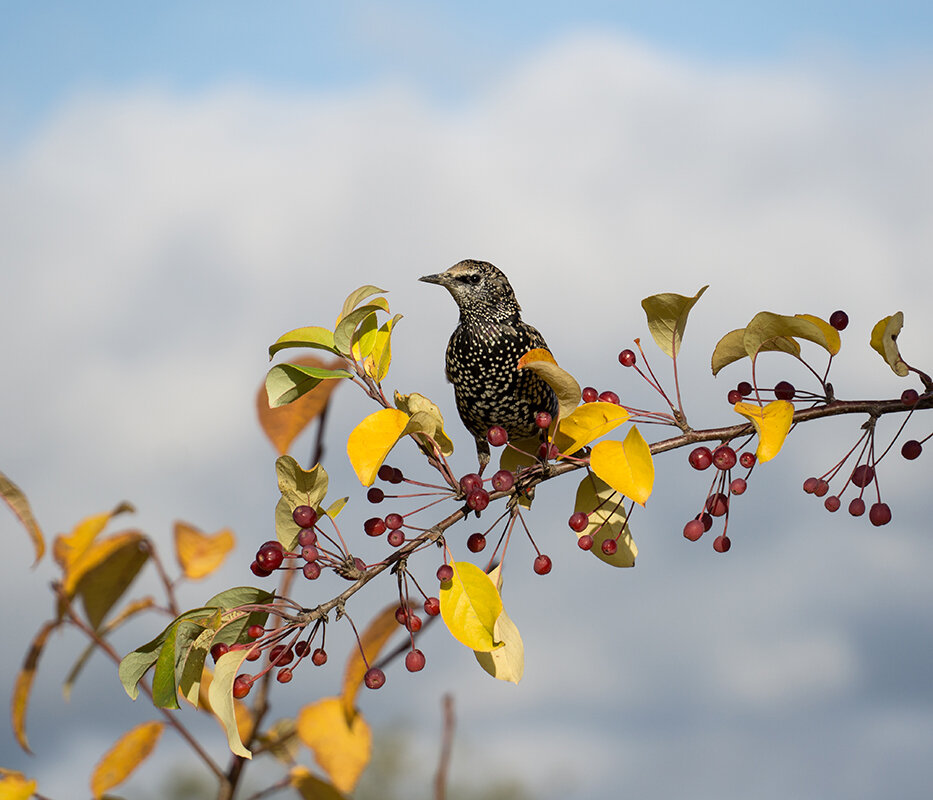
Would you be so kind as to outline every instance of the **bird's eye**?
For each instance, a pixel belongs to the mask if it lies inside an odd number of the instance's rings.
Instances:
[[[479,283],[481,279],[480,275],[473,273],[467,274],[458,276],[457,280],[463,283],[470,285],[475,285]]]

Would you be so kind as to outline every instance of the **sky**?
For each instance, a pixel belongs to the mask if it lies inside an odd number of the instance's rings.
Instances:
[[[680,368],[686,410],[696,428],[731,423],[725,395],[748,371],[738,363],[712,379],[708,359],[718,338],[762,310],[851,316],[832,374],[839,397],[895,397],[907,386],[867,346],[873,322],[900,309],[907,320],[899,343],[906,359],[929,370],[933,179],[933,13],[922,3],[514,3],[266,3],[165,3],[150,13],[121,3],[0,5],[0,332],[8,378],[0,395],[0,469],[24,489],[49,537],[126,499],[138,508],[126,521],[170,548],[171,524],[180,518],[211,532],[229,525],[241,542],[224,573],[185,590],[191,607],[228,585],[253,582],[247,567],[256,546],[272,534],[275,454],[255,424],[255,400],[275,337],[302,324],[330,324],[348,292],[367,282],[387,288],[393,312],[401,313],[388,387],[425,393],[442,407],[456,445],[455,469],[473,469],[473,445],[459,425],[442,369],[444,347],[457,315],[448,295],[415,279],[468,257],[492,260],[509,275],[528,320],[541,329],[559,361],[583,383],[614,389],[634,407],[658,402],[615,357],[640,336],[656,372],[670,385],[670,367],[649,340],[639,301],[651,293],[708,290],[691,315]],[[895,520],[883,529],[824,509],[799,489],[804,478],[830,468],[858,438],[861,420],[845,418],[796,430],[779,458],[756,471],[729,518],[733,549],[724,556],[679,534],[703,501],[709,479],[687,469],[685,452],[659,457],[656,493],[632,522],[640,553],[635,569],[616,572],[578,550],[568,527],[575,480],[540,491],[528,524],[555,567],[546,579],[533,574],[531,545],[512,544],[504,600],[526,643],[526,674],[519,688],[495,683],[438,625],[423,638],[428,667],[416,677],[395,666],[383,691],[361,695],[362,710],[383,738],[404,740],[414,758],[404,796],[429,796],[443,692],[453,691],[459,709],[453,780],[478,788],[513,779],[535,797],[603,798],[623,783],[634,797],[925,798],[933,776],[933,628],[926,454],[907,464],[893,450],[878,472]],[[0,764],[33,774],[48,797],[66,798],[120,733],[153,715],[125,697],[105,659],[95,660],[65,706],[59,688],[81,644],[71,635],[58,638],[41,663],[28,725],[36,757],[21,754],[8,730],[0,731]],[[9,687],[33,632],[51,611],[48,562],[30,572],[31,548],[11,514],[0,514],[0,532],[7,547],[0,597],[17,615],[0,658]],[[342,452],[347,434],[371,406],[347,385],[335,393],[324,464],[352,501],[344,514],[350,528],[372,514]],[[283,711],[338,689],[347,634],[334,625],[331,664],[280,691]],[[124,794],[150,798],[184,748],[167,736]],[[776,358],[762,364],[762,381],[786,379],[807,387],[807,371]],[[373,585],[352,611],[359,622],[389,599]],[[223,741],[212,724],[194,723],[212,753],[223,754]],[[126,631],[117,643],[128,650],[152,637],[153,629]],[[413,454],[398,455],[407,472],[422,470]],[[918,439],[930,432],[915,418],[907,429]],[[138,592],[157,592],[157,580],[146,574]],[[437,565],[427,559],[415,571],[429,579]],[[882,422],[880,438],[890,441],[897,423]]]

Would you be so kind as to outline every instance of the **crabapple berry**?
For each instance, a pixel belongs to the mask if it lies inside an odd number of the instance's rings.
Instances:
[[[715,517],[722,516],[728,511],[728,497],[722,493],[716,493],[708,496],[706,502],[706,509],[710,515]]]
[[[919,393],[914,389],[906,389],[901,396],[901,400],[904,405],[911,406],[916,405],[919,399]]]
[[[284,667],[279,670],[276,676],[276,680],[281,683],[287,683],[291,681],[293,677],[293,672],[289,667]]]
[[[731,547],[731,541],[727,535],[723,534],[716,537],[713,543],[713,547],[716,552],[723,553],[727,552]]]
[[[394,468],[388,465],[384,464],[379,468],[377,474],[379,479],[384,481],[389,482],[393,475]]]
[[[853,484],[861,488],[868,486],[873,480],[875,475],[874,468],[868,464],[863,464],[855,467],[852,473],[851,479]]]
[[[469,536],[467,540],[467,547],[472,553],[477,553],[483,550],[486,545],[486,539],[484,535],[480,533],[474,533]]]
[[[255,639],[259,638],[265,633],[265,629],[261,625],[255,624],[249,626],[247,630],[247,634],[250,638]]]
[[[381,688],[384,684],[386,679],[384,671],[377,667],[370,667],[366,672],[364,676],[364,682],[367,688],[375,690]]]
[[[735,478],[730,484],[730,492],[734,495],[741,495],[747,490],[747,483],[745,479],[741,478]]]
[[[842,310],[837,310],[830,315],[829,322],[832,327],[839,331],[844,330],[848,325],[849,319],[847,313]]]
[[[319,647],[315,649],[311,656],[312,663],[316,666],[321,666],[326,663],[327,659],[327,654],[324,649]]]
[[[228,652],[229,652],[230,648],[226,643],[218,642],[211,647],[210,654],[215,662],[222,656]]]
[[[253,561],[250,565],[250,569],[252,573],[258,577],[267,577],[272,574],[272,571],[264,569],[257,561]]]
[[[583,550],[591,550],[594,545],[594,540],[592,536],[588,534],[578,537],[578,547]]]
[[[439,599],[436,597],[428,597],[424,602],[424,610],[427,615],[432,616],[437,616],[440,612],[440,608]]]
[[[292,517],[294,522],[301,528],[308,528],[313,526],[317,520],[318,516],[314,508],[307,505],[299,505],[293,510]]]
[[[598,395],[598,400],[602,402],[612,403],[618,405],[620,404],[620,398],[614,391],[608,390],[604,391]]]
[[[476,488],[467,495],[467,505],[472,509],[476,511],[483,511],[489,504],[489,494],[484,488]]]
[[[718,469],[724,471],[731,469],[737,462],[737,457],[735,451],[729,445],[721,445],[714,450],[712,454],[713,465]]]
[[[701,471],[706,469],[713,463],[712,453],[708,447],[700,446],[691,451],[688,457],[688,461],[693,468]]]
[[[738,383],[736,388],[739,393],[744,397],[750,396],[753,388],[751,384],[747,381],[742,381]]]
[[[534,559],[533,568],[536,574],[543,575],[547,574],[551,571],[552,565],[552,560],[546,555],[540,554]]]
[[[582,532],[588,526],[588,515],[583,512],[579,511],[572,514],[568,522],[570,528],[574,531],[578,533]]]
[[[860,497],[857,497],[850,501],[848,508],[849,514],[856,517],[864,514],[866,507],[864,500]]]
[[[841,502],[838,496],[832,495],[827,497],[824,501],[824,507],[831,513],[836,511],[841,507]]]
[[[277,569],[282,563],[284,559],[284,548],[279,542],[267,542],[260,548],[256,554],[256,561],[264,570],[271,571]]]
[[[489,444],[495,447],[499,447],[505,445],[508,441],[508,433],[502,426],[491,426],[487,433],[487,440]]]
[[[636,362],[636,357],[634,352],[630,349],[624,349],[619,353],[618,360],[621,365],[627,367],[632,367]]]
[[[402,516],[397,513],[389,513],[384,520],[385,527],[391,530],[396,530],[402,527],[404,521]]]
[[[774,394],[777,399],[789,401],[793,399],[795,395],[795,387],[787,381],[779,381],[774,388]]]
[[[581,395],[582,400],[584,403],[588,403],[597,401],[599,394],[597,390],[593,387],[588,386],[583,388]]]
[[[606,538],[601,545],[601,550],[605,555],[610,556],[614,555],[617,551],[618,547],[617,541],[613,538]]]
[[[443,564],[437,569],[436,576],[441,583],[452,580],[454,573],[452,566],[448,564]]]
[[[299,531],[297,542],[301,547],[309,546],[314,546],[317,541],[317,535],[313,528],[304,528]]]
[[[380,536],[386,531],[386,525],[383,519],[378,517],[374,517],[364,521],[364,530],[366,534],[373,537]]]
[[[540,411],[535,416],[535,425],[541,429],[547,429],[550,425],[552,420],[550,412]]]
[[[881,526],[890,522],[892,517],[891,511],[888,505],[882,502],[875,502],[869,510],[869,519],[873,526]]]
[[[733,389],[728,392],[727,397],[727,402],[731,405],[735,405],[743,400],[743,396],[737,389]]]
[[[232,695],[237,699],[241,699],[245,697],[249,694],[253,680],[251,675],[245,674],[240,674],[234,679]]]
[[[756,462],[756,458],[755,454],[748,452],[743,452],[739,457],[739,462],[742,467],[749,469],[753,467]]]
[[[493,487],[496,491],[508,491],[513,487],[515,480],[515,476],[511,471],[502,469],[493,474],[491,482]]]
[[[482,480],[478,474],[474,473],[468,473],[461,478],[459,482],[461,490],[467,495],[474,490],[482,487]]]
[[[316,561],[314,562],[308,562],[303,566],[302,571],[305,578],[309,580],[314,580],[321,576],[321,567]]]
[[[822,497],[826,495],[829,489],[829,483],[824,479],[819,479],[815,488],[813,494],[818,497]]]
[[[424,668],[425,664],[425,657],[422,651],[418,649],[413,649],[406,655],[405,662],[406,669],[411,672],[417,672]]]
[[[385,497],[383,490],[378,487],[371,487],[367,493],[367,498],[369,502],[374,504],[381,503]]]
[[[904,443],[901,449],[902,456],[908,460],[913,460],[919,457],[922,452],[922,444],[916,440],[909,440]]]
[[[399,547],[404,543],[405,539],[404,533],[398,529],[392,529],[387,535],[387,542],[393,547]]]
[[[691,541],[697,541],[702,535],[705,532],[703,524],[700,520],[696,519],[689,521],[684,527],[683,533],[684,537]]]
[[[819,480],[815,477],[809,477],[804,481],[803,486],[803,490],[805,493],[812,494],[814,493],[817,487]]]

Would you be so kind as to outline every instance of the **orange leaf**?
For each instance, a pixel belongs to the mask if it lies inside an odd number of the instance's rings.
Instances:
[[[340,382],[336,380],[325,380],[308,392],[287,405],[270,409],[265,385],[261,386],[257,394],[257,411],[260,425],[280,456],[286,454],[295,438],[306,428],[309,423],[323,412],[329,400],[330,395]],[[293,364],[337,370],[344,362],[337,359],[326,362],[313,356],[306,356],[293,360]]]
[[[195,580],[205,577],[220,567],[235,544],[233,533],[228,529],[224,529],[214,534],[206,534],[183,522],[175,522],[174,537],[177,559],[187,578]]]
[[[131,504],[123,502],[112,511],[87,517],[75,526],[70,534],[57,536],[53,543],[53,557],[67,575],[77,560],[89,548],[93,541],[103,530],[112,517],[124,512],[131,512],[135,510]]]
[[[397,606],[393,604],[385,608],[372,619],[360,638],[361,645],[367,661],[372,664],[391,635],[400,628],[395,616]],[[341,696],[347,718],[351,719],[355,711],[355,698],[367,669],[358,647],[351,651],[346,665]]]
[[[0,797],[4,800],[28,800],[32,798],[37,788],[37,781],[33,780],[28,780],[21,772],[0,768]]]
[[[56,621],[50,621],[45,623],[35,636],[16,680],[11,705],[12,728],[17,741],[25,751],[30,752],[25,730],[25,722],[30,692],[40,656],[47,640],[52,631],[56,629],[60,623]]]
[[[353,789],[371,757],[372,738],[370,728],[360,713],[355,712],[348,718],[340,698],[328,697],[304,707],[299,713],[297,719],[297,731],[302,742],[311,749],[317,762],[326,773],[338,790],[348,792]]]
[[[90,786],[95,800],[101,798],[106,791],[122,783],[151,753],[157,744],[163,730],[163,722],[147,722],[137,726],[122,736],[102,758],[95,768],[91,777]]]

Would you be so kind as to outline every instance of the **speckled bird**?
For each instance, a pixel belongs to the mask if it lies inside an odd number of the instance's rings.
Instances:
[[[557,414],[558,400],[552,389],[530,369],[520,370],[516,366],[522,355],[535,348],[548,348],[544,338],[536,328],[522,321],[520,307],[507,277],[491,263],[474,260],[463,260],[441,273],[423,276],[419,280],[440,285],[447,289],[459,307],[460,320],[450,339],[446,352],[446,374],[454,389],[457,408],[464,425],[475,438],[481,473],[491,457],[486,436],[489,428],[496,425],[503,427],[512,439],[531,438],[537,431],[534,420],[537,412],[546,410],[553,416]]]

